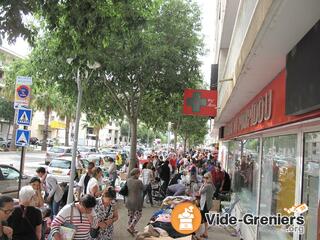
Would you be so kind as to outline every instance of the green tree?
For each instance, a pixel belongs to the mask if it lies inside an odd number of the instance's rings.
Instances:
[[[189,142],[189,146],[196,146],[199,144],[203,143],[205,135],[206,135],[208,128],[207,129],[207,124],[208,118],[204,117],[192,116],[183,116],[181,120],[181,124],[179,129],[178,132],[179,134],[182,138],[184,142],[184,151],[186,151],[187,145],[188,141]]]
[[[150,107],[149,103],[160,96],[159,106],[171,96],[188,86],[192,75],[199,75],[199,68],[200,64],[197,59],[198,55],[201,51],[202,43],[198,33],[200,29],[199,9],[194,5],[187,1],[162,1],[161,6],[145,6],[145,2],[137,1],[140,3],[134,4],[122,4],[118,11],[120,17],[122,27],[115,33],[111,32],[108,46],[99,60],[102,64],[101,74],[103,81],[99,80],[94,82],[95,90],[109,93],[108,104],[117,105],[122,112],[127,118],[130,125],[131,135],[130,168],[134,167],[136,161],[135,157],[137,141],[137,123],[144,108]],[[143,21],[139,19],[131,19],[134,13],[141,17]],[[162,108],[158,106],[152,110],[156,111]],[[143,13],[140,9],[146,9]]]
[[[9,138],[10,130],[11,125],[14,123],[14,119],[15,111],[13,107],[13,102],[7,101],[5,98],[1,97],[0,98],[0,118],[6,121],[8,121],[9,127],[8,126],[7,137],[6,136],[7,140]]]
[[[23,20],[23,17],[35,11],[36,9],[36,3],[41,1],[31,0],[1,0],[0,15],[0,34],[1,36],[0,41],[6,37],[7,37],[9,42],[14,42],[17,37],[21,36],[25,39],[31,40],[35,32],[33,27],[29,25],[26,21]]]

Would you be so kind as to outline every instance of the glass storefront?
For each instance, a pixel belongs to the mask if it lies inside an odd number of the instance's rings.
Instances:
[[[289,208],[293,206],[295,202],[296,171],[297,155],[297,135],[284,135],[286,136],[269,137],[263,139],[263,152],[261,178],[261,195],[259,207],[260,207],[260,215],[275,215],[279,213],[283,215],[288,215],[288,213],[284,211],[284,208]],[[263,226],[259,226],[259,239],[278,239],[276,240],[292,239],[292,233],[285,232],[285,226],[279,227]]]
[[[302,238],[306,240],[312,240],[317,239],[317,228],[319,224],[317,215],[318,211],[318,202],[320,198],[319,182],[320,160],[320,132],[314,132],[310,133],[304,133],[304,152],[303,191],[303,203],[306,203],[308,205],[309,209],[305,216],[305,233]]]
[[[279,213],[286,216],[290,215],[284,209],[289,208],[295,205],[296,193],[297,186],[301,183],[296,182],[297,176],[301,176],[303,180],[302,185],[302,202],[307,204],[309,208],[308,212],[304,214],[305,218],[305,225],[304,234],[299,236],[301,240],[313,240],[317,239],[317,233],[319,224],[318,219],[320,192],[320,131],[303,133],[304,144],[303,155],[301,151],[301,158],[303,157],[303,168],[297,172],[298,157],[298,134],[290,134],[281,136],[267,137],[262,138],[262,155],[261,166],[259,166],[259,138],[248,139],[239,141],[230,141],[224,145],[228,148],[228,156],[226,160],[226,169],[232,177],[232,189],[241,199],[239,203],[243,212],[257,213],[257,208],[258,185],[260,181],[260,189],[259,215],[276,215]],[[286,232],[287,226],[258,226],[258,239],[290,240],[293,239],[293,233]],[[258,176],[260,167],[261,167],[261,176]]]
[[[240,204],[244,212],[256,214],[258,183],[259,161],[259,139],[247,139],[249,140],[244,140],[239,143],[235,145],[234,157],[235,161],[234,176],[234,181],[233,189],[239,196],[241,200]]]

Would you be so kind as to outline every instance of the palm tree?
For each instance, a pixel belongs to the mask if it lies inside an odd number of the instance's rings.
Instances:
[[[40,111],[44,111],[45,115],[43,131],[43,138],[41,150],[46,152],[47,148],[47,142],[49,131],[49,120],[51,112],[55,109],[59,109],[60,108],[58,99],[60,99],[60,93],[57,85],[55,84],[51,84],[44,80],[43,81],[39,81],[40,84],[36,84],[33,88],[33,90],[34,96],[32,100],[32,104],[35,108],[36,109]]]
[[[57,113],[59,117],[64,119],[66,120],[65,137],[65,146],[69,146],[69,137],[70,127],[70,123],[75,120],[76,110],[76,104],[75,99],[70,96],[63,96],[63,97],[58,99],[60,107],[57,109]]]

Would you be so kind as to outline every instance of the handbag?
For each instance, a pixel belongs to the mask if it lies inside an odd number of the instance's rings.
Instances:
[[[97,238],[99,235],[100,231],[100,227],[96,228],[91,228],[90,231],[90,236],[93,238]],[[109,215],[109,214],[111,210],[111,205],[110,205],[107,212],[105,219],[106,220]]]
[[[128,190],[127,181],[124,186],[123,186],[119,192],[119,194],[120,194],[124,196],[128,196]]]
[[[72,223],[73,217],[73,209],[75,205],[74,206],[74,202],[71,206],[70,223],[66,222],[62,225],[60,226],[59,231],[60,235],[62,240],[71,240],[73,239],[76,232],[76,226]],[[52,231],[51,231],[47,239],[48,240],[53,240],[53,238]]]

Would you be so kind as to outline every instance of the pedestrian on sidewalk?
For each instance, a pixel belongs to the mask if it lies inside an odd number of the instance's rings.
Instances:
[[[137,168],[133,168],[130,173],[130,177],[127,181],[128,191],[128,195],[126,203],[126,207],[128,210],[128,226],[127,231],[133,236],[136,232],[135,227],[142,215],[143,199],[143,185],[142,181],[138,179],[140,174],[140,170]]]
[[[99,167],[95,168],[94,168],[93,172],[93,176],[90,179],[87,186],[87,194],[89,194],[94,197],[100,197],[102,193],[103,192],[99,190],[101,189],[99,188],[103,174],[103,172],[101,168]]]
[[[205,228],[204,232],[201,236],[201,237],[206,238],[208,238],[208,224],[206,219],[205,214],[209,212],[209,211],[212,207],[212,200],[214,192],[214,187],[212,183],[212,176],[210,172],[208,172],[204,175],[203,180],[204,181],[199,191],[200,199],[200,206],[202,219],[201,223],[204,223]]]
[[[118,217],[118,212],[116,206],[116,202],[114,201],[116,198],[116,192],[113,187],[108,187],[104,192],[101,198],[97,199],[97,204],[95,207],[95,213],[97,218],[99,230],[99,234],[97,238],[94,239],[101,240],[112,240],[113,238],[113,232],[114,228],[113,223],[117,221],[119,216]]]
[[[54,240],[58,240],[62,239],[60,233],[60,226],[66,223],[70,223],[76,227],[75,236],[71,239],[76,240],[88,240],[90,236],[90,231],[91,227],[94,227],[93,221],[94,217],[93,214],[93,210],[96,205],[96,200],[92,195],[87,194],[80,198],[79,203],[73,203],[65,205],[60,211],[56,217],[53,221],[51,226],[52,228],[50,234]]]
[[[87,165],[87,170],[86,174],[82,175],[79,181],[78,186],[77,193],[78,191],[78,199],[80,199],[80,197],[86,194],[87,194],[87,186],[93,174],[93,172],[95,165],[93,162],[89,162],[88,167]]]
[[[110,164],[108,170],[109,177],[110,183],[110,185],[114,187],[115,185],[115,184],[117,177],[117,167],[115,162],[113,158],[110,157],[108,160]]]
[[[45,168],[44,167],[40,167],[36,169],[36,172],[42,183],[43,187],[45,191],[45,195],[44,199],[46,203],[48,203],[52,213],[52,218],[58,214],[60,206],[60,203],[63,196],[63,191],[59,184],[58,183],[57,179],[53,176],[47,173]]]
[[[30,206],[32,199],[36,194],[31,186],[23,186],[19,192],[19,205],[15,207],[13,213],[8,219],[8,224],[13,230],[13,234],[12,239],[17,240],[40,240],[42,233],[42,216],[41,211],[37,208]]]
[[[30,181],[30,184],[33,189],[36,193],[33,198],[30,204],[30,206],[32,206],[40,208],[44,206],[44,201],[41,190],[41,183],[40,178],[36,177],[32,177]]]
[[[144,186],[143,199],[144,199],[146,194],[148,194],[149,199],[151,206],[153,206],[152,193],[152,189],[151,182],[152,182],[154,178],[153,173],[153,171],[149,168],[147,166],[151,167],[148,163],[144,163],[143,166],[142,173],[141,171],[143,186]]]

